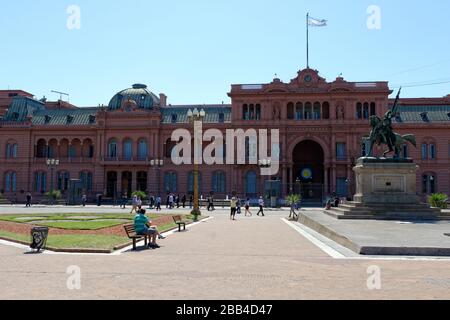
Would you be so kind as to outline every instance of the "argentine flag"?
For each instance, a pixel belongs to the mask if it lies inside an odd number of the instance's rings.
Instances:
[[[308,17],[308,25],[314,27],[320,27],[327,26],[327,20],[320,19],[316,19],[311,17]]]

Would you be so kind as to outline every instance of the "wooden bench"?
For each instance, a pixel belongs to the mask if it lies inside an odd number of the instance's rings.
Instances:
[[[139,238],[140,239],[144,238],[145,244],[146,247],[148,244],[148,235],[138,235],[135,230],[134,225],[135,224],[131,224],[129,225],[125,225],[124,228],[127,234],[128,238],[132,239],[133,243],[133,248],[134,252],[136,249],[136,242]]]
[[[175,215],[177,216],[173,216],[174,223],[175,222],[178,226],[178,232],[181,232],[181,228],[183,225],[183,230],[186,230],[186,221],[183,220],[180,215]]]

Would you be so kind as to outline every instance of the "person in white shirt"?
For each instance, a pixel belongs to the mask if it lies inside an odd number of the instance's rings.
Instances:
[[[266,216],[264,214],[264,201],[262,196],[260,196],[259,203],[259,207],[260,207],[258,212],[257,215],[259,216],[261,212],[262,216]]]

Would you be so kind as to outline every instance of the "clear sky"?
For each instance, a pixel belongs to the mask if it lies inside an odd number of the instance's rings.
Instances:
[[[230,102],[227,94],[232,83],[266,83],[272,80],[275,73],[286,82],[295,77],[297,71],[306,66],[305,39],[305,17],[308,10],[313,17],[328,20],[328,27],[310,29],[310,65],[329,81],[335,79],[341,72],[348,81],[389,81],[393,88],[403,85],[420,85],[438,82],[448,82],[437,85],[404,88],[403,97],[443,96],[450,93],[450,0],[339,0],[166,0],[162,1],[150,0],[13,0],[0,0],[0,89],[21,89],[31,92],[39,99],[44,95],[53,100],[59,97],[50,90],[70,92],[70,102],[80,106],[94,106],[107,103],[116,92],[129,87],[134,83],[145,83],[156,95],[162,92],[168,95],[170,104],[213,103]],[[68,5],[78,5],[81,11],[81,29],[67,29]],[[367,7],[377,5],[381,11],[381,29],[369,29]]]

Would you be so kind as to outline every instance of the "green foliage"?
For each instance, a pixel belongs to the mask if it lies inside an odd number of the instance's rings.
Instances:
[[[428,200],[430,205],[433,207],[443,209],[447,209],[448,207],[448,197],[446,194],[440,193],[436,193],[438,194],[432,194],[429,198]]]
[[[287,196],[286,197],[286,201],[287,205],[291,206],[292,205],[299,202],[300,200],[301,202],[301,196],[297,194],[291,194]]]
[[[193,216],[193,221],[198,221],[198,216],[202,215],[201,214],[201,212],[199,210],[193,209],[190,214]]]
[[[51,199],[56,200],[58,200],[62,198],[62,194],[61,191],[57,190],[52,190],[54,191],[50,191],[46,193],[45,192],[45,197],[46,196]]]
[[[147,198],[147,194],[145,192],[141,191],[136,191],[132,193],[132,196],[136,196],[141,198],[141,200],[146,200]]]

